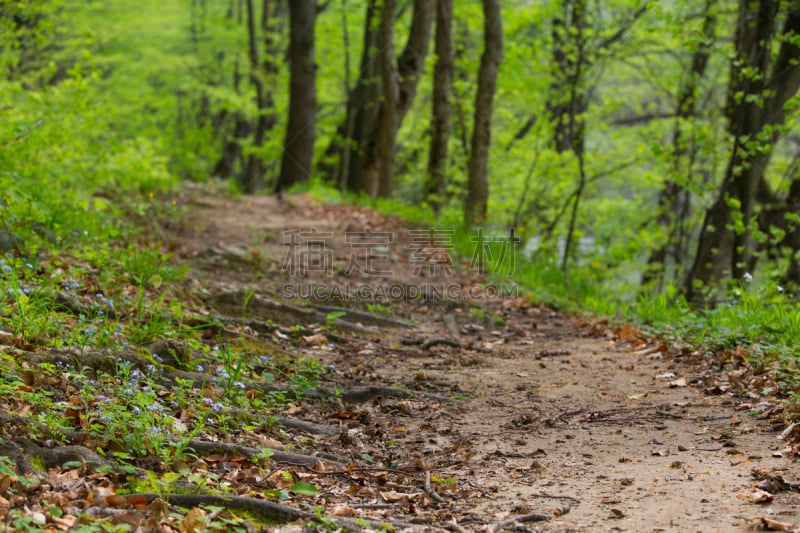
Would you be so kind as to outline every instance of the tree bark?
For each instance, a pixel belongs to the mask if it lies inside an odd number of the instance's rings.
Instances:
[[[394,56],[393,38],[394,39],[395,0],[383,0],[379,37],[379,68],[382,91],[381,105],[376,130],[377,145],[374,152],[375,165],[370,164],[368,168],[376,170],[378,174],[377,179],[378,185],[377,196],[387,197],[391,194],[393,183],[393,158],[396,129],[396,115],[400,113],[396,108],[398,101],[395,69],[393,64]]]
[[[731,153],[719,194],[713,205],[707,209],[700,235],[694,262],[684,285],[684,292],[690,301],[714,301],[713,294],[731,277],[736,280],[756,265],[755,242],[752,234],[757,195],[785,118],[784,106],[800,87],[800,48],[796,39],[800,31],[800,6],[795,2],[790,3],[779,40],[781,44],[775,63],[771,65],[779,3],[774,0],[740,0],[738,25],[735,38],[736,56],[732,63],[727,105],[728,127],[733,143]]]
[[[429,49],[431,30],[433,23],[436,0],[414,0],[411,25],[408,39],[404,48],[397,60],[397,93],[395,130],[399,129],[415,98],[418,84],[424,70],[425,62]]]
[[[316,101],[316,70],[314,46],[314,33],[316,13],[316,2],[312,0],[290,0],[289,5],[290,29],[289,58],[290,64],[290,92],[289,113],[280,174],[277,185],[279,192],[296,183],[303,183],[307,181],[311,173],[315,139],[317,106]]]
[[[448,182],[447,175],[448,140],[452,108],[450,103],[454,56],[452,41],[452,28],[453,0],[437,0],[437,7],[435,43],[436,64],[434,69],[432,115],[432,133],[429,152],[428,169],[428,177],[425,190],[425,197],[438,215],[444,201]]]
[[[245,193],[253,193],[263,187],[264,181],[263,161],[261,155],[256,152],[263,146],[268,125],[267,111],[270,106],[271,99],[262,74],[259,70],[261,66],[257,41],[254,0],[246,0],[248,39],[248,53],[250,73],[250,80],[255,90],[256,105],[258,112],[252,146],[253,150],[247,157],[239,176],[238,183],[241,191]]]
[[[499,0],[483,0],[484,22],[484,49],[480,63],[476,95],[470,155],[468,166],[468,188],[464,206],[465,224],[481,224],[486,218],[489,193],[488,165],[491,136],[491,119],[499,67],[502,59],[503,39],[501,12]]]
[[[553,49],[552,53],[554,68],[548,110],[554,128],[553,139],[554,147],[558,153],[573,151],[576,155],[584,151],[585,123],[584,115],[588,108],[588,100],[582,85],[583,79],[582,66],[575,60],[578,56],[585,57],[586,4],[585,0],[563,0],[563,14],[555,18],[552,23]]]

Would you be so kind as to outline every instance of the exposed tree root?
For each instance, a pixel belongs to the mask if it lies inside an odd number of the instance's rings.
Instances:
[[[327,461],[329,466],[336,468],[342,468],[350,461],[327,454],[306,455],[306,454],[286,452],[282,450],[271,447],[264,447],[272,452],[271,460],[280,463],[294,464],[308,466],[314,466],[318,461],[323,460]],[[202,440],[190,440],[188,446],[197,452],[202,454],[223,453],[235,454],[250,458],[254,457],[262,453],[261,449],[229,443],[201,441]]]
[[[442,338],[433,338],[428,340],[421,343],[420,347],[425,350],[429,350],[431,348],[435,346],[442,345],[458,348],[465,348],[460,342],[450,339]]]
[[[247,314],[254,315],[262,319],[289,326],[297,325],[324,324],[328,322],[327,315],[314,309],[304,308],[283,302],[276,301],[258,294],[248,294],[243,291],[235,291],[216,294],[204,298],[207,304],[228,315]],[[372,335],[382,335],[379,331],[369,329],[354,323],[336,318],[332,320],[339,328],[350,331]]]
[[[338,434],[343,429],[336,426],[321,424],[314,422],[281,416],[276,417],[276,422],[285,428],[297,430],[312,434],[330,436]]]
[[[320,305],[311,305],[313,309],[326,313],[345,313],[345,317],[350,321],[354,321],[379,326],[411,328],[415,328],[415,325],[404,321],[368,312],[341,307]]]
[[[256,499],[248,497],[206,494],[154,494],[145,493],[127,495],[127,497],[140,497],[152,500],[159,498],[171,504],[187,508],[203,505],[218,506],[231,510],[245,511],[258,518],[271,521],[290,522],[302,520],[315,520],[317,517],[315,513],[298,509],[269,501]],[[380,529],[385,523],[366,520],[357,520],[349,518],[328,516],[327,519],[339,526],[354,531],[361,531],[366,528],[375,529]],[[395,524],[394,527],[410,527],[408,524]]]
[[[24,437],[17,437],[0,446],[0,456],[6,456],[12,459],[16,465],[18,474],[23,475],[46,471],[52,468],[59,467],[69,462],[78,462],[93,469],[107,468],[112,471],[119,469],[118,465],[104,458],[95,452],[85,447],[72,445],[52,448],[43,448]]]

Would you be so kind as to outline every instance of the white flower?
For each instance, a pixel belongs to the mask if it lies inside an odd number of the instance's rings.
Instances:
[[[746,272],[743,276],[745,282],[747,283],[751,282],[753,278],[751,274]]]
[[[782,286],[778,285],[777,287],[777,291],[781,293],[784,292],[784,288]]]

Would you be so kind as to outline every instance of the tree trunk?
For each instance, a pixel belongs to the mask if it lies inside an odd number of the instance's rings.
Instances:
[[[486,218],[489,193],[488,168],[489,150],[491,139],[491,119],[498,72],[502,58],[503,42],[501,11],[499,0],[483,0],[484,22],[484,50],[481,58],[475,104],[473,133],[471,141],[470,159],[468,165],[468,189],[464,206],[465,223],[469,224],[482,223]]]
[[[425,195],[428,202],[438,215],[444,201],[447,187],[447,165],[449,128],[452,111],[450,100],[454,58],[452,42],[452,26],[453,0],[437,0],[437,8],[435,45],[435,52],[437,59],[434,71],[433,86],[432,121],[432,134],[429,153],[428,168],[428,178],[425,191]]]
[[[379,15],[377,0],[370,0],[367,11],[360,75],[355,88],[349,96],[345,121],[337,130],[337,136],[325,152],[325,159],[329,160],[338,156],[337,171],[331,166],[321,168],[330,178],[335,176],[343,188],[364,192],[373,197],[390,195],[392,187],[392,171],[391,164],[396,134],[407,112],[412,105],[427,53],[433,16],[433,6],[430,0],[415,0],[408,40],[395,68],[392,52],[393,24],[387,24],[390,13],[394,21],[394,0],[384,3]],[[382,17],[378,28],[373,22],[376,16]],[[388,101],[393,102],[390,111]]]
[[[686,175],[686,181],[690,182],[698,149],[692,145],[688,150],[682,134],[682,122],[696,118],[697,114],[697,94],[699,82],[704,76],[709,59],[711,46],[714,40],[716,23],[715,6],[717,0],[706,0],[702,33],[703,39],[692,56],[688,77],[679,89],[675,115],[676,119],[672,139],[672,174],[677,175],[682,173]],[[688,232],[684,226],[688,217],[690,208],[690,199],[689,192],[675,180],[668,180],[658,197],[658,224],[668,229],[668,240],[651,254],[642,281],[642,286],[647,286],[658,279],[660,286],[666,271],[666,264],[670,262],[677,267],[685,256],[683,250]],[[688,157],[685,166],[683,160]]]
[[[397,60],[397,93],[395,130],[399,129],[416,96],[418,83],[423,73],[426,58],[429,50],[430,36],[433,23],[436,0],[414,0],[411,25],[408,39],[404,48]]]
[[[291,0],[289,4],[290,30],[289,56],[290,66],[290,92],[289,113],[280,174],[277,186],[279,192],[296,183],[306,182],[311,172],[314,147],[316,123],[316,69],[314,49],[314,32],[316,12],[316,2],[312,0]]]
[[[795,2],[790,5],[779,40],[781,44],[775,63],[770,70],[771,54],[779,4],[773,0],[740,0],[738,25],[736,33],[736,56],[732,63],[728,100],[726,108],[733,147],[717,200],[706,212],[693,265],[686,280],[684,291],[688,299],[695,301],[706,300],[708,296],[698,289],[717,291],[730,276],[737,279],[755,265],[753,230],[756,197],[785,117],[784,106],[800,87],[800,70],[797,66],[800,50],[796,37],[800,32],[800,6]]]
[[[255,90],[255,96],[258,113],[252,146],[254,150],[248,155],[239,177],[238,183],[241,191],[245,193],[253,193],[263,187],[264,181],[263,161],[258,151],[263,145],[268,124],[267,110],[270,105],[271,97],[268,92],[263,75],[259,72],[260,66],[259,52],[257,42],[254,0],[246,0],[248,39],[248,53],[250,72],[250,80]]]
[[[393,182],[393,169],[392,165],[396,127],[395,122],[397,112],[395,108],[398,101],[395,77],[393,43],[394,33],[393,29],[395,16],[395,0],[383,0],[379,37],[379,68],[382,90],[381,109],[378,117],[376,137],[377,145],[374,152],[375,164],[369,164],[368,168],[377,170],[378,185],[377,196],[387,197],[391,194]]]
[[[379,14],[377,7],[377,0],[370,0],[365,19],[364,38],[359,79],[348,103],[346,122],[350,135],[343,138],[343,149],[347,154],[348,167],[344,168],[341,160],[339,174],[343,189],[366,193],[372,196],[377,192],[377,183],[366,176],[364,162],[366,140],[373,130],[380,106],[380,81],[378,68],[379,64],[376,53],[378,33],[374,20]]]
[[[554,67],[548,110],[554,128],[553,139],[555,149],[559,153],[573,151],[576,155],[584,152],[585,124],[584,115],[588,108],[588,101],[582,83],[582,67],[576,60],[577,56],[585,57],[586,0],[563,0],[563,14],[552,21],[553,48],[552,52]]]

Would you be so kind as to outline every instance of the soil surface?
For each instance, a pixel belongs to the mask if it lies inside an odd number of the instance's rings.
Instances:
[[[283,349],[304,353],[325,363],[324,383],[341,391],[373,386],[362,396],[295,402],[286,415],[339,428],[338,434],[325,436],[286,428],[289,434],[305,435],[313,450],[353,461],[344,469],[297,468],[302,478],[314,482],[323,494],[311,503],[323,506],[328,514],[410,525],[420,529],[546,531],[742,531],[799,524],[796,466],[774,426],[758,414],[769,410],[769,403],[731,397],[701,363],[701,357],[639,336],[635,330],[557,313],[513,294],[473,299],[488,282],[468,269],[470,261],[450,257],[448,235],[411,226],[361,207],[324,205],[303,196],[226,199],[197,190],[180,199],[189,208],[181,226],[168,232],[181,257],[192,263],[191,286],[219,310],[226,294],[246,294],[272,301],[313,306],[341,325],[311,330],[300,339],[285,339]],[[292,326],[299,322],[295,315],[273,316],[250,302],[247,316]],[[392,285],[406,297],[381,298]],[[437,287],[450,287],[449,297],[438,297]],[[307,299],[309,287],[317,287],[316,300]],[[333,308],[353,309],[354,313],[330,313]],[[415,394],[391,394],[404,389]]]

